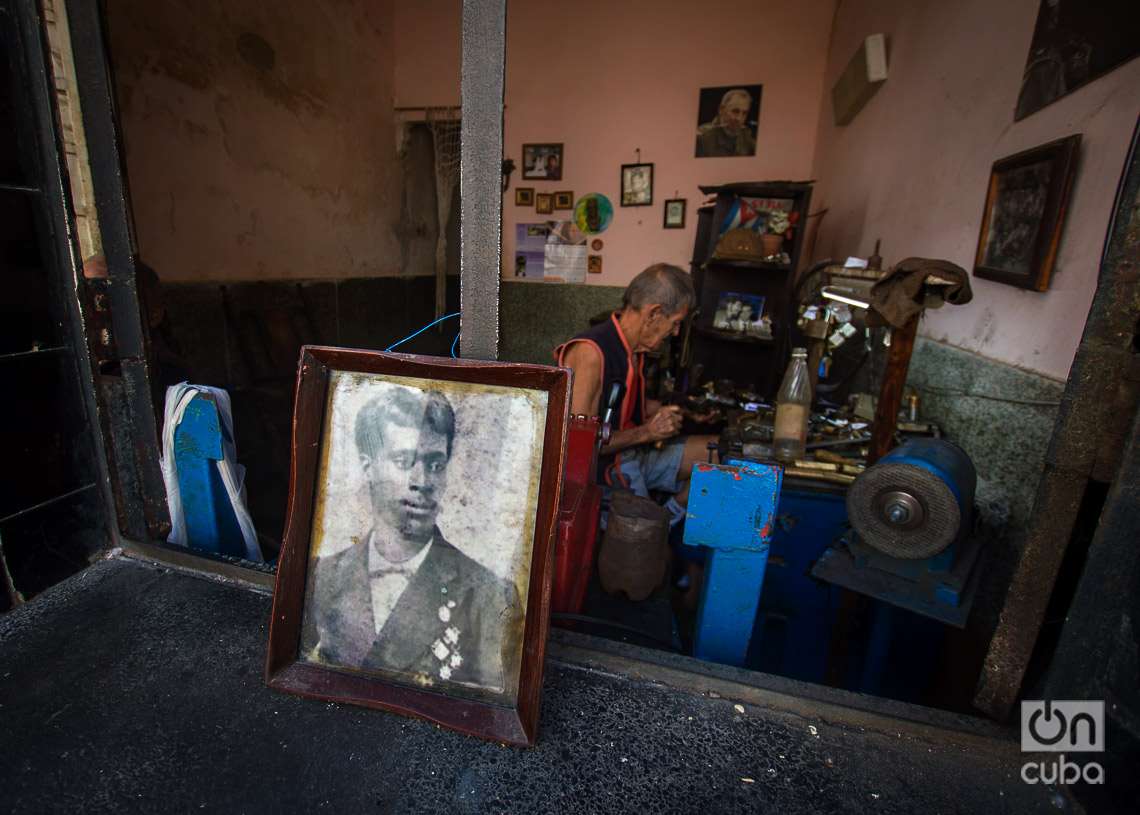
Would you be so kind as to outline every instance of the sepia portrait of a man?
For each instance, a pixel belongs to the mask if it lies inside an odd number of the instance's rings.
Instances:
[[[301,653],[310,661],[333,667],[379,673],[408,684],[476,689],[485,694],[511,694],[518,685],[526,586],[518,583],[528,570],[541,445],[530,446],[545,423],[540,393],[490,386],[432,382],[337,372],[331,383],[313,540],[302,627]]]

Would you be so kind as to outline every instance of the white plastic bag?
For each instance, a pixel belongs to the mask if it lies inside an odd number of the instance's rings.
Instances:
[[[223,458],[216,463],[243,537],[246,559],[256,562],[264,562],[252,520],[245,504],[244,480],[245,468],[237,463],[230,398],[224,389],[184,382],[167,388],[165,399],[161,464],[172,528],[167,542],[187,547],[188,541],[178,481],[174,449],[174,435],[188,405],[198,393],[211,395],[217,407],[224,431],[222,440]]]

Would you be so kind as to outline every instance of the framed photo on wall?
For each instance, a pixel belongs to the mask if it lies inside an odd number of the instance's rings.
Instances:
[[[1073,179],[1081,136],[1077,134],[1001,159],[993,164],[984,206],[974,270],[974,276],[1037,291],[1047,291],[1055,261]]]
[[[534,196],[535,192],[534,188],[517,187],[515,191],[515,206],[534,206]]]
[[[553,210],[570,210],[574,208],[574,196],[572,191],[558,191],[554,193]]]
[[[622,164],[621,169],[621,206],[648,206],[652,204],[653,198],[653,179],[654,165],[650,163],[643,163],[639,164]]]
[[[686,199],[669,199],[665,201],[664,210],[664,221],[663,226],[667,229],[683,229],[685,225],[686,203]]]
[[[539,214],[547,214],[552,213],[554,197],[552,193],[537,193],[535,201],[535,211]]]
[[[544,144],[523,144],[523,159],[522,178],[526,180],[561,180],[563,164],[563,143],[548,143]]]
[[[702,88],[699,95],[697,131],[695,157],[735,157],[754,156],[756,152],[758,125],[762,88],[761,84],[741,84],[736,85]]]
[[[1095,3],[1084,3],[1077,0],[1040,0],[1036,23],[1026,59],[1014,120],[1018,121],[1091,82],[1140,54],[1140,38],[1136,37],[1137,10],[1134,0],[1101,0]]]
[[[483,738],[519,745],[534,744],[548,624],[553,536],[562,477],[569,383],[567,372],[551,367],[448,359],[308,346],[302,352],[295,402],[292,477],[287,525],[277,573],[266,670],[266,684],[281,691],[417,716]]]

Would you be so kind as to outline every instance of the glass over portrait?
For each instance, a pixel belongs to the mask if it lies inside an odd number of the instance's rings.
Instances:
[[[330,375],[315,500],[301,630],[300,659],[324,667],[376,675],[393,682],[486,700],[512,700],[518,692],[548,394],[542,390],[333,370]]]

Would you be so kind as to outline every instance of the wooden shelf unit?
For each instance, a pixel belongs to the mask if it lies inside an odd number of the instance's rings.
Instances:
[[[698,226],[691,267],[698,298],[698,311],[693,325],[692,365],[703,365],[702,380],[730,379],[769,398],[774,398],[790,353],[790,330],[795,319],[792,297],[795,270],[799,265],[811,196],[812,182],[778,182],[741,183],[701,188],[702,192],[716,195],[716,203],[698,208]],[[720,232],[737,197],[792,200],[791,212],[799,213],[792,239],[786,240],[783,248],[789,255],[789,263],[712,258]],[[713,320],[720,297],[726,291],[765,297],[764,312],[771,320],[773,337],[769,339],[736,335],[713,327]]]

